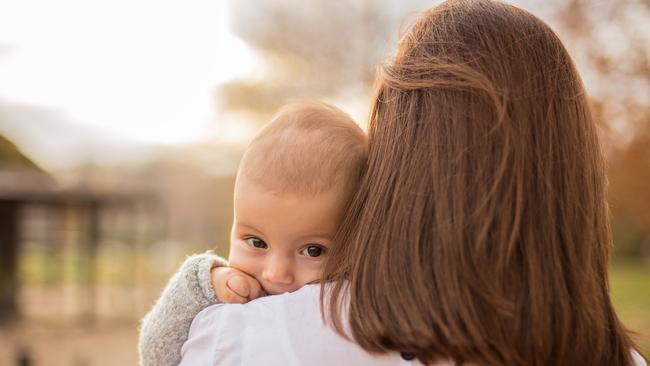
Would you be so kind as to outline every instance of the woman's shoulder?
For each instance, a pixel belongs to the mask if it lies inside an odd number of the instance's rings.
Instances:
[[[277,320],[278,316],[285,312],[299,312],[305,314],[311,314],[315,310],[319,311],[319,307],[320,285],[307,285],[302,288],[294,292],[262,297],[244,304],[231,304],[221,303],[212,305],[207,307],[200,312],[195,319],[195,322],[200,322],[221,323],[221,317],[229,323],[242,323],[245,317],[246,324],[256,324],[256,322],[269,321]],[[293,316],[298,315],[294,313]]]
[[[213,360],[219,360],[213,364],[226,365],[232,364],[249,365],[263,364],[270,365],[325,365],[338,364],[373,365],[422,365],[416,361],[406,361],[397,354],[373,355],[368,353],[353,342],[335,332],[322,320],[319,301],[321,287],[317,285],[308,285],[295,292],[261,298],[245,304],[217,304],[204,309],[195,319],[190,332],[190,338],[184,347],[183,356],[194,359],[196,354],[202,352],[207,346],[212,350],[208,357]]]
[[[635,350],[632,350],[632,357],[634,364],[634,366],[647,366],[646,360],[642,357],[640,353]]]

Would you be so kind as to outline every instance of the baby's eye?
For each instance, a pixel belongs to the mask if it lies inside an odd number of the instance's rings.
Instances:
[[[268,245],[262,240],[256,237],[245,238],[246,243],[253,247],[260,249],[264,249],[268,248]]]
[[[324,254],[325,250],[323,247],[315,245],[310,245],[306,247],[301,251],[301,255],[305,255],[311,257],[318,257]]]

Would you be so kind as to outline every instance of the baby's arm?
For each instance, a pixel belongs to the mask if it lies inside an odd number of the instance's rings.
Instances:
[[[234,268],[228,267],[227,261],[218,256],[207,253],[188,257],[179,270],[172,277],[152,309],[143,319],[140,331],[139,347],[140,361],[141,366],[155,365],[157,366],[178,365],[181,360],[181,350],[183,343],[187,340],[191,323],[194,317],[202,310],[210,305],[220,302],[233,303],[244,303],[264,295],[260,285],[255,278]]]
[[[140,331],[139,345],[140,365],[145,366],[154,365],[158,366],[177,365],[181,359],[180,349],[188,336],[190,326],[193,319],[199,312],[208,306],[218,302],[213,289],[211,279],[211,269],[215,267],[228,266],[227,261],[215,255],[209,254],[201,254],[189,257],[182,265],[178,272],[174,274],[152,309],[143,319]]]

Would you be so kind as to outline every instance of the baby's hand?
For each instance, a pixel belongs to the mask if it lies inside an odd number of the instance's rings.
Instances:
[[[262,296],[263,292],[260,284],[255,278],[243,272],[231,267],[216,267],[211,270],[211,282],[216,295],[219,300],[225,303],[244,303]]]

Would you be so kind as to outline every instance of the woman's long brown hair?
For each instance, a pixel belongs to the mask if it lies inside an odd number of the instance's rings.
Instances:
[[[350,334],[362,347],[371,352],[401,351],[413,353],[424,362],[446,359],[481,365],[630,365],[633,344],[616,315],[609,296],[607,269],[612,245],[605,192],[604,162],[581,80],[562,42],[545,23],[522,9],[490,0],[448,1],[422,15],[400,42],[397,54],[380,69],[369,124],[369,162],[359,190],[352,201],[325,270],[324,279],[337,280],[323,294],[324,310],[339,332]]]

